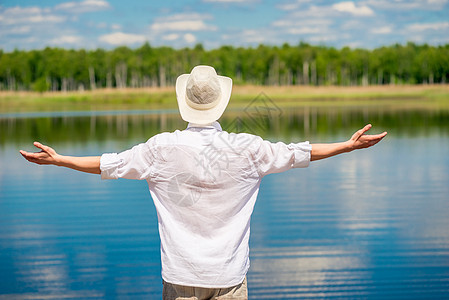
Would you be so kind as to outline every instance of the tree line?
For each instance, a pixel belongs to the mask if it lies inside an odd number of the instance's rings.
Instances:
[[[393,84],[424,84],[445,83],[449,81],[449,44],[441,46],[420,45],[413,43],[391,45],[370,50],[366,49],[336,48],[324,46],[314,46],[303,42],[294,46],[287,44],[276,46],[261,45],[249,48],[226,46],[206,51],[200,43],[192,48],[175,49],[168,47],[153,47],[147,43],[138,48],[119,47],[111,50],[98,49],[94,50],[50,48],[39,50],[4,52],[0,49],[0,90],[68,91],[103,88],[148,87],[174,86],[177,76],[183,73],[189,73],[194,65],[205,64],[214,66],[218,73],[232,78],[236,84],[274,85],[327,85],[358,86]]]

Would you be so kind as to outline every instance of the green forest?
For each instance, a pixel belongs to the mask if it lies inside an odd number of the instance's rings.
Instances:
[[[358,86],[394,84],[423,84],[446,83],[449,79],[449,45],[440,46],[420,45],[412,43],[391,45],[370,50],[366,49],[336,48],[324,46],[315,46],[305,43],[300,43],[295,46],[287,44],[280,46],[261,45],[247,48],[226,46],[206,51],[200,43],[192,48],[175,49],[168,47],[154,47],[146,43],[138,48],[119,47],[111,50],[98,49],[94,50],[51,48],[39,50],[4,52],[0,50],[0,90],[21,91],[70,91],[102,88],[149,87],[161,87],[174,85],[177,76],[183,73],[189,73],[194,65],[205,64],[214,66],[218,73],[233,78],[235,84],[274,85],[325,85]]]

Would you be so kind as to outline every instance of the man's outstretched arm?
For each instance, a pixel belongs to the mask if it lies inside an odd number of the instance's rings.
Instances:
[[[375,135],[368,135],[364,134],[373,126],[370,123],[363,128],[354,133],[352,137],[346,142],[323,144],[312,144],[311,161],[318,160],[334,156],[343,153],[349,152],[358,149],[367,148],[372,146],[376,144],[382,140],[387,134],[387,132]]]
[[[84,172],[89,173],[97,174],[101,174],[100,165],[100,156],[79,157],[65,156],[59,154],[53,149],[38,142],[34,142],[34,145],[42,151],[33,153],[22,150],[19,151],[23,157],[30,162],[42,165],[54,165],[61,166]]]

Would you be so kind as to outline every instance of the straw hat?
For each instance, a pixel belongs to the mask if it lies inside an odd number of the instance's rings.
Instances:
[[[228,105],[232,89],[232,78],[217,75],[214,67],[200,65],[193,68],[190,74],[183,74],[178,77],[176,81],[176,93],[178,105],[182,119],[188,122],[199,124],[206,124],[211,123],[219,119]]]

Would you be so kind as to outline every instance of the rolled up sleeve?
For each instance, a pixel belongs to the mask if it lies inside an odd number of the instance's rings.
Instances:
[[[293,144],[293,143],[288,145],[288,148],[292,149],[294,152],[294,158],[295,156],[294,162],[292,166],[292,168],[304,168],[309,166],[311,157],[311,153],[312,147],[308,141],[300,143]]]
[[[286,144],[281,142],[275,143],[267,141],[261,140],[257,147],[256,156],[256,164],[259,171],[260,175],[264,176],[273,173],[278,173],[294,168],[301,168],[308,167],[311,159],[311,145],[307,142]]]
[[[119,178],[134,179],[142,180],[149,177],[151,173],[154,160],[154,156],[148,142],[137,145],[130,149],[119,153],[106,153],[101,156],[100,161],[101,179],[117,179]]]
[[[100,161],[101,179],[118,179],[118,174],[117,170],[120,163],[120,160],[117,153],[106,153],[101,156]]]

